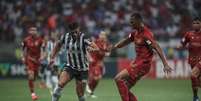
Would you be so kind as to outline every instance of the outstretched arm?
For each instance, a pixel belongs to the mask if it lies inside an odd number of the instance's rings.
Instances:
[[[186,32],[180,43],[176,48],[177,50],[181,50],[188,49],[190,38],[190,33],[187,32],[187,34]]]
[[[120,41],[113,46],[112,50],[119,48],[121,48],[131,43],[133,41],[128,37]]]
[[[27,54],[27,48],[24,42],[22,42],[21,46],[22,44],[22,52],[23,50],[22,57],[22,62],[25,63],[25,58]]]
[[[59,51],[60,51],[60,49],[62,45],[60,42],[57,42],[56,45],[53,50],[51,54],[51,59],[54,59]]]
[[[51,62],[53,62],[55,57],[56,57],[57,54],[60,50],[62,46],[65,42],[65,34],[61,36],[60,40],[57,41],[55,46],[52,52],[51,51],[50,59],[51,57]]]
[[[88,45],[87,46],[87,51],[91,52],[92,51],[99,51],[99,47],[95,44],[96,43],[92,41],[92,42],[86,39],[84,40],[84,44]]]
[[[173,70],[172,69],[168,64],[164,54],[163,53],[162,49],[161,48],[158,43],[152,40],[151,42],[151,40],[147,40],[146,43],[151,46],[154,50],[156,50],[157,53],[161,59],[164,66],[164,72],[169,73]]]

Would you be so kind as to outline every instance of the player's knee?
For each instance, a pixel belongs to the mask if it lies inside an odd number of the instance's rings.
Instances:
[[[121,76],[117,75],[116,75],[114,79],[116,81],[118,81],[122,79]]]
[[[33,74],[28,74],[28,80],[34,80],[35,79]]]
[[[59,84],[59,87],[63,88],[65,86],[65,82],[63,81],[59,81],[58,86]]]
[[[198,78],[199,75],[195,69],[193,69],[191,73],[191,77],[194,78]]]
[[[103,77],[99,76],[95,76],[97,77],[94,77],[94,80],[98,81]]]

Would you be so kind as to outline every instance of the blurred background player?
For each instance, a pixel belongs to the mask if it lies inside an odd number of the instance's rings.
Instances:
[[[43,58],[42,56],[41,58],[41,52],[43,45],[43,39],[38,35],[37,28],[35,27],[30,27],[28,30],[28,34],[29,34],[24,40],[22,43],[23,51],[23,56],[22,60],[23,62],[26,66],[26,70],[28,77],[28,83],[31,94],[32,100],[37,100],[38,98],[39,97],[35,94],[34,89],[34,81],[36,78],[37,77],[40,64],[40,60],[44,59]]]
[[[192,26],[193,30],[191,31],[186,32],[181,42],[183,44],[177,48],[181,49],[185,49],[186,48],[188,50],[189,54],[188,58],[188,62],[190,65],[192,70],[191,77],[192,84],[193,96],[193,101],[200,101],[199,97],[198,96],[198,89],[201,85],[201,79],[200,81],[201,73],[201,19],[198,17],[197,17],[193,19]]]
[[[105,70],[104,63],[104,58],[105,56],[109,56],[110,53],[108,51],[110,45],[107,39],[107,35],[106,32],[102,31],[101,31],[97,39],[94,40],[94,42],[97,46],[99,49],[99,51],[96,51],[90,52],[89,58],[90,56],[89,72],[89,77],[88,82],[87,89],[86,89],[88,93],[89,93],[92,98],[94,98],[98,97],[94,95],[94,91],[96,88],[99,82],[103,75]]]
[[[58,83],[58,70],[61,63],[60,60],[59,56],[58,55],[55,59],[55,61],[53,65],[50,65],[53,67],[48,67],[48,63],[50,62],[50,56],[52,51],[56,44],[57,36],[53,34],[55,33],[50,33],[52,34],[46,36],[46,41],[45,48],[44,52],[43,52],[45,56],[44,65],[44,74],[45,82],[47,86],[50,90],[50,91],[52,95],[53,90],[56,86]]]
[[[115,80],[120,94],[122,99],[122,101],[137,101],[137,99],[135,95],[130,91],[129,91],[132,86],[134,86],[139,79],[149,72],[152,62],[152,60],[154,53],[153,49],[156,50],[162,61],[164,66],[164,72],[166,73],[170,73],[171,71],[171,69],[167,62],[165,57],[160,47],[156,42],[153,37],[153,35],[151,31],[144,25],[142,16],[138,13],[134,13],[131,15],[130,22],[130,23],[133,29],[133,32],[130,33],[128,37],[115,44],[112,50],[120,48],[125,46],[133,42],[135,45],[136,55],[136,59],[131,63],[131,67],[126,67],[128,68],[124,69],[116,75]]]
[[[76,22],[72,22],[74,23],[69,24],[69,28],[70,32],[63,35],[54,48],[51,56],[51,60],[50,65],[53,62],[56,55],[60,50],[62,46],[64,46],[66,50],[66,57],[67,61],[65,66],[61,74],[60,74],[58,86],[55,88],[52,97],[52,101],[58,101],[61,94],[61,92],[65,85],[70,82],[74,77],[76,81],[76,90],[79,101],[85,101],[84,92],[85,92],[86,84],[88,77],[88,64],[87,53],[88,47],[91,47],[89,51],[92,49],[97,50],[98,52],[98,47],[92,42],[86,39],[84,33],[81,32],[79,24]]]

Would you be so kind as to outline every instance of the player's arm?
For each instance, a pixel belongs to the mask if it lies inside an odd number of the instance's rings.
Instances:
[[[40,61],[45,60],[43,59],[47,58],[46,43],[46,41],[43,41],[41,48],[41,54]]]
[[[182,39],[180,43],[176,48],[178,50],[182,50],[187,49],[189,44],[187,43],[189,42],[188,35],[190,34],[186,33]]]
[[[157,42],[153,40],[146,39],[145,41],[147,45],[151,47],[151,48],[155,50],[161,59],[164,66],[164,72],[169,73],[173,70],[172,69],[168,64],[164,54],[161,48]]]
[[[60,50],[62,46],[63,45],[59,42],[57,42],[51,54],[51,59],[54,59],[55,58],[57,54]]]
[[[95,51],[99,51],[100,50],[98,46],[93,42],[90,41],[86,39],[84,40],[84,44],[88,45],[87,46],[87,50],[90,52]]]
[[[25,62],[25,58],[27,55],[27,48],[25,44],[25,42],[23,42],[21,43],[22,49],[22,62],[24,63]]]
[[[129,38],[131,37],[126,37],[128,38],[123,39],[117,43],[112,47],[112,51],[113,50],[124,47],[125,46],[131,43],[133,41]]]
[[[57,41],[55,46],[52,52],[51,51],[50,60],[51,58],[49,65],[51,65],[54,61],[55,58],[57,54],[60,50],[62,46],[65,42],[65,35],[66,34],[62,35],[60,39]]]

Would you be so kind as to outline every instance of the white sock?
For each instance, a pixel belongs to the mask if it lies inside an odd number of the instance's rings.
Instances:
[[[36,94],[35,93],[31,93],[31,96],[35,96]]]
[[[62,89],[61,87],[57,86],[56,87],[53,92],[52,97],[52,101],[58,101],[61,95]]]

